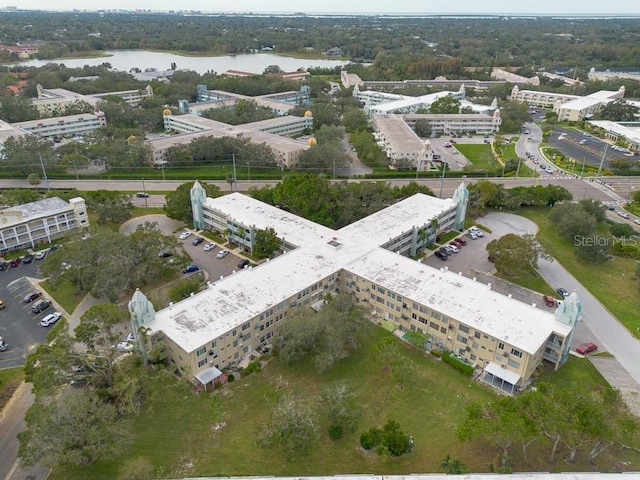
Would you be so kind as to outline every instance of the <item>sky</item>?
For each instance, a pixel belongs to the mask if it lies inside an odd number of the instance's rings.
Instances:
[[[640,0],[541,0],[536,2],[523,0],[518,2],[501,0],[457,0],[453,2],[426,0],[357,0],[325,0],[310,2],[302,2],[290,0],[236,0],[225,5],[226,2],[206,0],[184,0],[177,2],[173,0],[92,0],[88,2],[84,0],[0,0],[0,7],[11,6],[18,6],[22,9],[54,10],[145,9],[154,11],[185,10],[199,10],[205,12],[242,12],[269,13],[273,12],[340,13],[406,13],[429,14],[532,14],[536,15],[553,14],[584,15],[640,15]]]

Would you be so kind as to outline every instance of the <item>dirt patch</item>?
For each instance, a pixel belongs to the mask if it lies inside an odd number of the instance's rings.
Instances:
[[[16,379],[2,385],[0,388],[0,410],[1,412],[9,402],[20,385],[22,380]]]

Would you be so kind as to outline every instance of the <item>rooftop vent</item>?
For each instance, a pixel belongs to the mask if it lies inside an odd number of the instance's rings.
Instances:
[[[327,244],[335,248],[336,249],[340,248],[342,245],[337,239],[336,237],[333,237]]]

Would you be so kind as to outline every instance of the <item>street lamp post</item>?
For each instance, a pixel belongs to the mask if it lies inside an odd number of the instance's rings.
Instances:
[[[518,160],[517,170],[516,171],[515,178],[518,178],[522,159],[523,158],[519,157]]]
[[[250,170],[250,163],[251,162],[247,161],[248,173],[248,182],[251,183]]]

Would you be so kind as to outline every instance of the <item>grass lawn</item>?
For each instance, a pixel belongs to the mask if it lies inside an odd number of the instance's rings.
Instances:
[[[640,306],[640,301],[638,297],[638,280],[634,279],[637,262],[633,259],[617,257],[600,265],[593,265],[581,261],[575,256],[572,243],[558,235],[548,218],[549,209],[543,208],[537,209],[531,208],[521,210],[519,214],[535,222],[539,227],[537,238],[544,248],[574,276],[615,316],[622,322],[631,333],[637,336],[640,328],[640,317],[637,313]],[[571,286],[563,286],[569,290]]]
[[[494,158],[490,145],[486,144],[455,144],[454,148],[461,152],[472,163],[472,167],[465,167],[465,171],[481,171],[490,172],[501,171],[502,167]]]
[[[555,297],[557,296],[555,289],[550,286],[542,277],[538,275],[527,277],[513,277],[496,273],[495,275],[512,283],[531,290]]]
[[[2,410],[13,394],[24,378],[24,370],[22,366],[10,368],[0,369],[0,412]]]
[[[63,278],[54,284],[48,279],[40,283],[40,286],[69,314],[72,314],[73,312],[81,302],[88,292],[83,292],[79,291],[75,284],[65,278]]]
[[[215,397],[212,393],[195,394],[192,387],[166,374],[155,374],[149,382],[148,400],[132,427],[135,441],[122,456],[87,466],[59,466],[54,469],[50,479],[114,479],[133,460],[148,459],[154,466],[159,478],[179,478],[190,476],[314,476],[352,473],[403,474],[440,471],[439,463],[448,454],[463,461],[468,471],[488,472],[490,463],[495,463],[497,450],[481,442],[462,443],[457,440],[455,430],[465,417],[465,407],[474,402],[487,402],[498,397],[489,388],[475,382],[430,355],[426,355],[404,343],[399,343],[411,366],[411,382],[401,389],[386,370],[372,359],[372,349],[378,339],[391,334],[371,324],[363,337],[361,350],[351,358],[342,361],[326,374],[318,374],[305,364],[282,366],[273,360],[261,371],[227,384]],[[257,445],[256,436],[261,425],[268,421],[272,407],[281,395],[295,395],[303,398],[314,406],[320,439],[314,442],[308,456],[288,460],[279,448],[264,449]],[[319,395],[323,387],[345,381],[357,396],[363,415],[357,429],[337,441],[329,440],[327,414]],[[381,426],[390,418],[399,422],[401,429],[414,437],[415,451],[400,458],[380,457],[373,453],[364,453],[358,448],[360,433],[372,426]],[[514,446],[515,469],[529,471],[610,470],[615,458],[603,454],[595,468],[583,463],[550,465],[545,461],[548,445],[542,440],[531,447],[532,464],[525,465]],[[570,382],[584,387],[604,381],[587,361],[571,358],[564,370],[544,373],[543,379],[552,382]],[[630,464],[624,468],[631,470],[640,467],[638,455],[629,455]],[[276,391],[276,379],[286,386]],[[214,425],[224,422],[223,428],[216,430]]]

